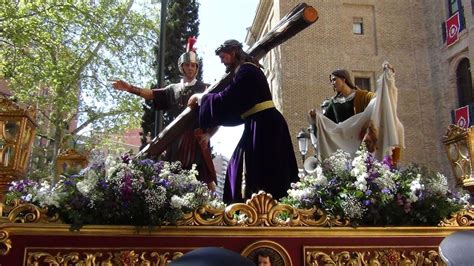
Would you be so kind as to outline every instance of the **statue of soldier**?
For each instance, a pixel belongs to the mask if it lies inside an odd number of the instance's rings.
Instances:
[[[165,116],[172,120],[178,115],[187,107],[187,103],[190,96],[196,93],[202,93],[206,88],[206,84],[196,79],[199,68],[199,59],[193,47],[196,40],[189,37],[186,52],[181,55],[178,60],[178,65],[182,78],[180,82],[171,84],[163,88],[158,88],[146,89],[135,86],[121,80],[114,80],[112,84],[114,89],[128,92],[139,96],[147,100],[153,100],[157,109],[165,111]],[[216,174],[212,160],[209,142],[210,138],[216,130],[216,128],[208,129],[199,128],[197,122],[191,130],[187,130],[168,147],[165,154],[165,160],[170,161],[181,161],[183,169],[191,169],[192,165],[196,163],[199,174],[197,179],[205,183],[213,192],[216,187]]]

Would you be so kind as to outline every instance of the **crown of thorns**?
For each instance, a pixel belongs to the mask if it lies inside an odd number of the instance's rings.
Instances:
[[[215,50],[216,55],[217,55],[221,52],[225,52],[230,50],[233,49],[237,48],[238,49],[242,49],[243,46],[242,43],[241,43],[236,40],[227,40]]]

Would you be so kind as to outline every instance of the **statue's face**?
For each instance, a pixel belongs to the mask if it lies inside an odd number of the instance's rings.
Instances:
[[[226,67],[226,72],[228,72],[232,69],[235,69],[237,66],[237,60],[235,56],[235,52],[220,52],[219,55],[220,60],[221,58],[221,63],[223,63]]]
[[[182,66],[184,74],[185,79],[190,80],[194,79],[195,76],[197,72],[197,65],[196,63],[192,63],[188,62],[190,63],[183,63]]]
[[[271,262],[269,257],[267,257],[259,255],[258,258],[258,266],[271,266]]]
[[[330,80],[333,87],[335,91],[340,92],[343,87],[344,83],[345,83],[344,80],[336,76],[332,75],[331,74]]]

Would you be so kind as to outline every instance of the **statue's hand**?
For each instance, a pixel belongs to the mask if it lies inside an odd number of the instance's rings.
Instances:
[[[201,99],[204,94],[203,93],[199,93],[191,96],[188,100],[188,104],[187,104],[190,108],[194,108],[200,105]]]
[[[194,109],[194,108],[198,106],[198,99],[196,94],[192,95],[188,100],[188,103],[187,104],[189,107]]]
[[[122,80],[109,80],[112,81],[112,87],[116,90],[130,92],[130,90],[132,86],[128,83]]]

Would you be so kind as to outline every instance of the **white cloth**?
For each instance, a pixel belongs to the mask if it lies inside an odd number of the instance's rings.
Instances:
[[[375,155],[377,159],[382,160],[385,155],[391,155],[393,147],[397,147],[404,148],[404,129],[397,115],[397,90],[394,79],[394,73],[384,64],[384,72],[378,80],[375,93],[376,97],[372,99],[364,111],[351,117],[340,123],[335,123],[326,117],[320,112],[316,112],[316,121],[318,148],[320,160],[328,157],[339,149],[354,154],[360,146],[361,142],[359,135],[363,126],[372,121],[377,133],[377,148]]]

